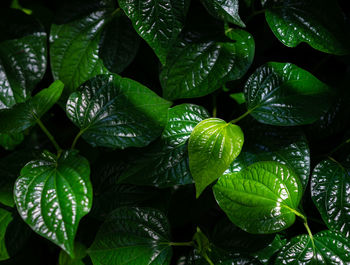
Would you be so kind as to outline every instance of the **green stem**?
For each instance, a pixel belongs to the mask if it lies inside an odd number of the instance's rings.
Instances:
[[[246,23],[247,23],[254,17],[260,14],[265,13],[266,9],[261,9],[263,10],[259,10],[254,12],[246,19]]]
[[[81,129],[74,139],[72,145],[71,144],[71,149],[74,149],[78,140],[80,137],[85,131],[84,128],[82,131]]]
[[[329,156],[331,155],[340,149],[345,145],[350,143],[350,138],[348,139],[344,142],[337,146],[333,149],[330,151]]]
[[[315,245],[313,235],[309,227],[306,219],[305,218],[304,225],[309,235],[310,239],[311,240],[314,252],[315,252]]]
[[[114,10],[111,15],[112,17],[117,14],[121,11],[121,8],[118,8]]]
[[[42,130],[47,136],[52,143],[56,149],[58,153],[58,157],[62,151],[62,150],[52,135],[44,125],[39,118],[36,118],[36,121],[39,126]]]
[[[207,262],[211,265],[215,265],[214,264],[210,259],[206,253],[204,254],[202,254],[202,255]]]
[[[235,119],[231,121],[230,122],[230,123],[235,124],[236,123],[250,114],[252,110],[249,110],[242,115]]]
[[[217,108],[216,99],[216,95],[213,95],[213,110],[212,115],[215,119],[217,115]]]
[[[194,246],[194,242],[192,241],[188,242],[172,242],[168,243],[168,245],[173,246]]]

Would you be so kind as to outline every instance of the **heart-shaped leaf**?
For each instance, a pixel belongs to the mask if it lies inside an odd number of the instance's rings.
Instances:
[[[66,85],[65,94],[67,96],[74,91],[83,83],[89,79],[99,74],[109,73],[111,71],[118,73],[128,66],[135,56],[138,49],[138,37],[127,17],[123,14],[121,10],[115,9],[113,1],[108,0],[106,1],[99,1],[97,5],[86,6],[85,14],[79,16],[74,20],[67,23],[58,23],[52,25],[50,35],[50,56],[52,73],[55,79],[60,79]],[[79,10],[69,11],[73,13],[79,13]]]
[[[333,160],[327,159],[318,164],[314,169],[311,180],[311,194],[314,202],[328,228],[333,231],[338,232],[349,238],[350,236],[350,196],[349,192],[350,182],[350,170]]]
[[[217,118],[210,118],[200,122],[191,133],[188,146],[190,171],[195,182],[196,190],[196,195],[197,199],[199,196],[206,187],[222,175],[222,174],[239,154],[242,148],[244,140],[244,136],[242,131],[239,126],[229,123]]]
[[[162,64],[165,64],[165,60],[168,53],[178,35],[182,30],[189,4],[189,0],[153,0],[149,1],[137,0],[118,0],[119,5],[130,19],[136,31],[150,46],[158,57]]]
[[[168,222],[164,214],[155,209],[145,208],[119,208],[111,213],[100,229],[92,245],[88,251],[94,265],[101,265],[106,264],[111,265],[130,264],[141,265],[145,264],[160,265],[169,265],[172,254],[172,250],[170,244],[170,230]]]
[[[220,207],[234,224],[246,231],[252,233],[274,233],[286,229],[294,223],[296,214],[300,215],[297,209],[302,196],[302,185],[298,177],[286,166],[277,162],[260,162],[253,164],[239,172],[222,176],[213,188],[215,197]]]
[[[12,150],[24,140],[24,136],[23,133],[18,133],[6,134],[0,133],[0,146],[4,147],[7,150]]]
[[[14,193],[15,202],[19,213],[24,220],[35,232],[51,241],[59,246],[73,257],[73,253],[74,240],[80,219],[90,211],[92,202],[92,189],[89,177],[90,173],[89,162],[84,158],[72,152],[65,152],[58,158],[46,151],[40,159],[32,161],[25,165],[22,169],[20,175],[15,184]]]
[[[282,264],[322,264],[326,265],[331,264],[349,264],[350,260],[350,242],[338,234],[330,231],[323,231],[318,233],[314,237],[314,248],[310,237],[307,235],[302,235],[292,238],[282,249],[278,254],[275,264],[277,265]]]
[[[302,42],[306,42],[312,47],[323,52],[340,55],[349,53],[350,35],[349,26],[345,21],[344,17],[336,1],[330,0],[279,0],[277,1],[267,1],[268,7],[265,15],[269,26],[277,38],[284,44],[289,47],[295,47]]]
[[[229,173],[237,172],[256,162],[263,161],[276,161],[286,165],[292,170],[293,170],[302,182],[303,190],[305,190],[307,186],[310,173],[310,152],[307,140],[304,134],[300,128],[290,127],[279,127],[261,124],[253,121],[243,124],[247,126],[242,127],[245,134],[245,144],[240,155],[233,162],[224,174]]]
[[[64,85],[61,81],[57,80],[51,84],[49,88],[43,89],[32,98],[28,99],[26,102],[17,104],[12,107],[13,108],[0,110],[0,118],[1,122],[0,127],[0,133],[18,133],[28,128],[33,125],[57,102],[61,95],[63,90]]]
[[[80,87],[78,92],[72,93],[67,101],[66,110],[68,117],[81,129],[80,133],[87,142],[94,146],[101,146],[115,148],[123,148],[134,146],[139,147],[147,145],[161,134],[162,129],[166,121],[167,110],[171,103],[163,99],[146,87],[133,80],[120,77],[116,75],[99,75],[89,80]]]
[[[247,102],[247,107],[252,116],[260,122],[273,125],[288,126],[300,125],[305,124],[309,124],[317,120],[329,107],[331,103],[330,97],[331,93],[329,87],[320,81],[308,72],[290,63],[283,63],[269,62],[256,70],[249,78],[245,86],[244,91]]]
[[[1,30],[0,45],[0,109],[6,109],[11,107],[18,103],[24,102],[31,96],[31,92],[43,77],[46,69],[47,60],[46,57],[46,36],[45,29],[31,16],[25,14],[18,10],[2,8],[0,12],[0,30]]]
[[[253,37],[248,32],[237,29],[228,29],[226,34],[228,38],[216,41],[212,40],[194,41],[186,39],[186,41],[180,41],[174,48],[167,59],[167,63],[160,74],[160,78],[163,89],[163,94],[165,98],[172,100],[174,99],[200,97],[209,94],[222,86],[225,82],[241,78],[246,72],[250,66],[254,57],[255,45]]]
[[[205,7],[210,14],[215,17],[242,27],[246,27],[244,23],[241,19],[238,13],[239,5],[239,1],[237,0],[202,0],[202,2]]]

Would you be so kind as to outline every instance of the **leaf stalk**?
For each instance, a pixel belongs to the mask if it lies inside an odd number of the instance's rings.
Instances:
[[[48,130],[45,126],[38,117],[37,119],[36,117],[36,121],[39,126],[44,133],[45,133],[56,149],[59,157],[60,153],[61,155],[62,150],[58,144],[55,140],[53,136]]]

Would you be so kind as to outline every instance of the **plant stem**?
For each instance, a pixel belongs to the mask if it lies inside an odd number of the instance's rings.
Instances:
[[[211,265],[215,265],[214,264],[210,259],[206,253],[204,254],[202,254],[202,255],[207,262]]]
[[[42,130],[47,136],[52,143],[56,149],[58,153],[59,156],[62,151],[62,150],[52,135],[44,125],[39,118],[36,118],[36,121],[39,126]]]
[[[252,110],[249,110],[247,111],[242,115],[235,119],[231,121],[230,122],[230,123],[234,124],[241,120],[242,119],[250,114]]]
[[[315,245],[313,236],[311,231],[309,227],[306,218],[304,221],[304,225],[309,235],[310,239],[311,240],[314,252],[315,252]]]
[[[266,9],[262,9],[262,10],[255,11],[247,18],[246,23],[247,23],[254,17],[260,14],[265,13]]]
[[[167,243],[171,246],[194,246],[194,242],[192,241],[188,242],[173,242]]]
[[[344,142],[340,144],[330,151],[329,156],[331,155],[340,149],[345,145],[350,143],[350,138],[348,139]]]
[[[80,137],[85,131],[84,128],[82,131],[81,129],[74,139],[72,145],[71,144],[71,149],[74,149],[78,140]]]
[[[117,14],[121,11],[121,8],[118,8],[114,10],[111,15],[112,17]]]
[[[216,95],[213,95],[213,110],[212,115],[215,119],[217,115],[217,106],[216,99],[217,99]]]

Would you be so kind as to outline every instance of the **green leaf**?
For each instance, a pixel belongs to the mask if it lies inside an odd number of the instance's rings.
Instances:
[[[253,60],[255,48],[254,38],[248,32],[238,29],[228,29],[226,34],[227,38],[215,41],[215,39],[198,41],[192,41],[187,39],[178,43],[168,56],[166,65],[163,69],[160,75],[160,80],[162,85],[164,97],[171,100],[182,98],[187,98],[200,97],[209,94],[222,86],[225,82],[241,78],[246,72],[250,66]]]
[[[301,181],[304,190],[306,189],[310,174],[310,152],[307,140],[303,132],[300,128],[292,127],[279,127],[267,125],[252,121],[248,123],[242,128],[245,133],[245,144],[240,155],[233,162],[224,174],[227,174],[239,171],[256,162],[263,161],[276,161],[286,165],[298,176]]]
[[[30,98],[32,92],[35,87],[43,77],[46,69],[47,60],[46,57],[46,34],[44,28],[31,16],[25,15],[22,11],[11,9],[1,9],[0,14],[0,33],[1,31],[0,41],[0,110],[9,108]]]
[[[285,45],[289,47],[295,47],[302,42],[306,42],[313,48],[323,52],[339,55],[346,54],[350,52],[349,46],[350,42],[350,34],[348,29],[349,25],[345,21],[344,16],[336,1],[328,0],[277,0],[266,10],[266,20],[272,31],[279,40]]]
[[[314,169],[311,180],[311,196],[325,223],[330,230],[337,232],[348,238],[350,237],[350,196],[349,192],[350,180],[350,171],[348,168],[344,168],[341,164],[333,160],[328,159],[319,163]]]
[[[172,250],[170,244],[170,230],[168,222],[164,214],[156,210],[148,208],[138,208],[119,208],[112,212],[100,229],[92,245],[88,251],[94,265],[100,265],[104,264],[113,265],[131,264],[140,265],[146,264],[159,265],[163,265],[170,264],[172,254]]]
[[[302,235],[292,238],[282,249],[278,254],[275,264],[277,265],[282,264],[322,264],[326,265],[331,264],[349,264],[350,260],[350,244],[347,240],[338,234],[330,231],[324,231],[317,233],[314,237],[314,242],[315,246],[314,250],[309,235]]]
[[[34,150],[28,150],[24,149],[24,150],[14,152],[0,159],[0,203],[10,207],[14,206],[13,194],[14,184],[17,178],[22,167],[29,161],[35,158],[37,154]]]
[[[274,233],[286,229],[294,223],[296,214],[300,215],[297,209],[302,196],[302,186],[298,176],[286,166],[277,162],[259,162],[253,164],[239,172],[222,176],[213,188],[215,197],[220,207],[227,215],[233,223],[245,231],[252,233]]]
[[[87,254],[86,250],[88,249],[82,244],[78,242],[76,242],[74,246],[74,258],[72,258],[65,252],[61,250],[59,256],[59,265],[85,265],[85,264],[82,260]]]
[[[192,104],[183,104],[172,107],[168,111],[168,116],[167,123],[165,127],[161,137],[166,143],[168,145],[172,147],[177,147],[186,143],[196,125],[203,120],[210,117],[208,111],[204,108],[200,106]]]
[[[80,128],[83,138],[93,146],[101,146],[115,148],[124,148],[133,146],[138,147],[146,146],[152,141],[160,135],[166,120],[166,112],[171,103],[163,99],[146,87],[133,80],[120,77],[116,75],[99,75],[89,80],[80,87],[78,92],[72,93],[67,101],[66,112],[69,118]]]
[[[18,133],[6,134],[0,133],[0,146],[2,146],[7,150],[12,150],[24,140],[24,136],[22,133]]]
[[[46,151],[40,159],[32,161],[25,165],[21,171],[20,176],[15,183],[14,196],[18,211],[23,219],[35,232],[51,241],[62,248],[72,257],[74,252],[73,248],[74,244],[74,239],[80,219],[90,211],[92,202],[92,189],[89,177],[90,173],[89,162],[84,158],[73,152],[66,152],[58,158]]]
[[[246,102],[246,100],[243,92],[239,92],[241,93],[234,93],[230,94],[230,97],[236,101],[238,105],[239,104],[242,104]]]
[[[321,115],[325,113],[330,106],[331,102],[331,92],[328,86],[320,81],[308,72],[290,63],[283,63],[269,62],[256,70],[249,78],[245,86],[244,91],[247,102],[247,107],[252,116],[260,122],[267,124],[285,126],[290,126],[308,124],[315,122]]]
[[[65,24],[53,24],[51,28],[50,37],[50,56],[52,73],[55,79],[60,79],[66,86],[65,94],[66,96],[75,91],[82,83],[99,74],[106,74],[110,71],[117,72],[121,72],[133,59],[136,54],[138,47],[138,42],[137,35],[133,30],[131,24],[120,10],[114,10],[114,5],[113,1],[100,1],[97,6],[93,5],[85,14],[70,22]],[[74,10],[76,13],[80,10]]]
[[[5,239],[6,230],[9,224],[12,220],[13,219],[11,213],[1,208],[0,209],[0,261],[8,259],[9,257],[6,246]]]
[[[64,84],[58,80],[50,85],[50,87],[42,90],[33,97],[27,100],[26,102],[17,104],[10,109],[6,109],[0,110],[0,120],[2,121],[0,125],[0,133],[18,133],[25,130],[33,125],[57,102],[60,97],[63,90]]]
[[[200,122],[194,129],[191,134],[188,147],[190,171],[195,182],[196,190],[196,195],[197,199],[199,196],[206,187],[222,175],[222,174],[239,154],[242,148],[244,140],[244,136],[242,131],[239,126],[233,124],[227,123],[223,120],[216,118],[210,118]]]
[[[239,5],[239,1],[237,0],[201,0],[201,1],[209,13],[213,16],[226,22],[232,23],[242,27],[246,27],[244,23],[241,19],[238,13]]]
[[[118,0],[119,5],[130,19],[136,31],[150,46],[158,57],[162,64],[165,64],[165,60],[168,53],[182,29],[185,19],[189,4],[189,0],[150,0],[146,1],[140,0]]]
[[[263,249],[259,250],[259,251],[254,253],[253,256],[259,260],[262,264],[273,264],[269,262],[271,261],[273,256],[283,247],[287,244],[287,239],[282,239],[280,235],[278,234],[277,233],[274,239],[268,246]]]

